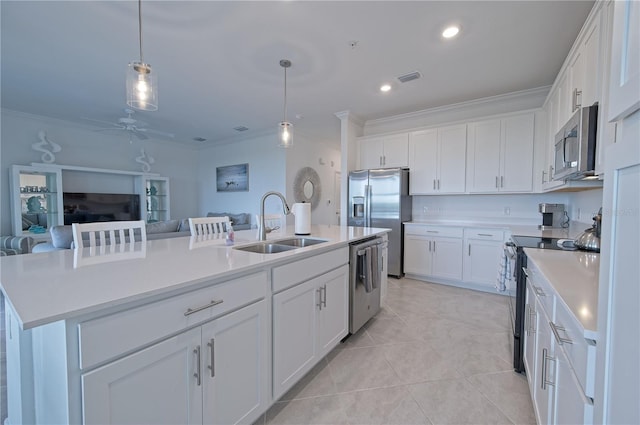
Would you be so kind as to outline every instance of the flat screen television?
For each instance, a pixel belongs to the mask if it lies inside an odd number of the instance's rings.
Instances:
[[[83,193],[63,192],[64,218],[64,224],[96,222],[140,220],[140,196],[136,194]]]

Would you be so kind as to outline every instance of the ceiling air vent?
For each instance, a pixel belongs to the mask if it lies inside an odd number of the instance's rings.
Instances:
[[[233,128],[234,130],[240,132],[247,131],[249,128],[245,126],[238,126]]]
[[[420,72],[416,71],[397,77],[398,79],[401,83],[405,83],[414,80],[421,78],[421,76]]]

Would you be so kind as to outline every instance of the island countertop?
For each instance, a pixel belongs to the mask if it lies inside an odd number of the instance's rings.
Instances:
[[[233,248],[258,241],[256,229],[235,232],[235,246],[226,246],[224,236],[203,241],[185,237],[154,240],[136,244],[133,252],[91,256],[90,248],[0,257],[0,286],[7,300],[17,314],[22,328],[27,329],[154,297],[187,291],[212,282],[223,281],[235,276],[290,262],[313,254],[332,250],[358,240],[385,233],[389,229],[320,225],[313,225],[309,237],[328,240],[324,243],[275,254],[260,254],[242,251]],[[288,226],[283,233],[269,233],[267,240],[275,240],[293,236],[293,226]]]

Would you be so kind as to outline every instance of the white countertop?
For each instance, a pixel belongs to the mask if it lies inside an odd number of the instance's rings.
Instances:
[[[597,340],[597,314],[600,254],[586,251],[567,251],[524,248],[529,261],[534,263],[548,282],[553,286],[559,296],[557,302],[562,303],[575,317],[585,330],[585,338]]]
[[[96,257],[89,256],[90,247],[80,251],[68,250],[0,257],[0,286],[6,298],[18,315],[23,330],[53,322],[67,319],[151,297],[199,288],[205,282],[226,280],[232,276],[262,269],[266,266],[289,262],[296,256],[303,257],[315,252],[327,251],[363,238],[385,233],[388,229],[337,226],[313,225],[310,237],[329,240],[324,243],[275,254],[259,254],[237,250],[225,244],[224,236],[201,242],[194,241],[189,237],[173,238],[147,241],[146,246],[136,242],[136,250],[132,253],[107,254]],[[235,231],[235,247],[257,241],[257,230]],[[268,241],[293,236],[293,226],[288,226],[283,233],[268,234]],[[99,257],[105,261],[95,261]]]

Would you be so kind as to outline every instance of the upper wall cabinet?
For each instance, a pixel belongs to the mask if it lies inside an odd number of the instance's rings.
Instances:
[[[467,154],[467,191],[473,193],[522,192],[531,192],[533,188],[533,157],[534,135],[534,113],[527,114],[479,122],[469,124],[469,136]]]
[[[408,167],[408,133],[402,133],[393,135],[365,137],[359,140],[360,156],[360,169],[366,169],[383,168]]]
[[[609,110],[608,121],[615,121],[620,120],[640,109],[640,102],[637,97],[640,90],[640,2],[629,0],[625,1],[616,1],[613,12],[614,16],[611,57],[611,70],[609,90]]]
[[[465,164],[467,137],[467,125],[463,124],[454,126],[412,132],[409,136],[409,164],[411,176],[410,181],[410,195],[465,193],[465,177],[466,173]]]

